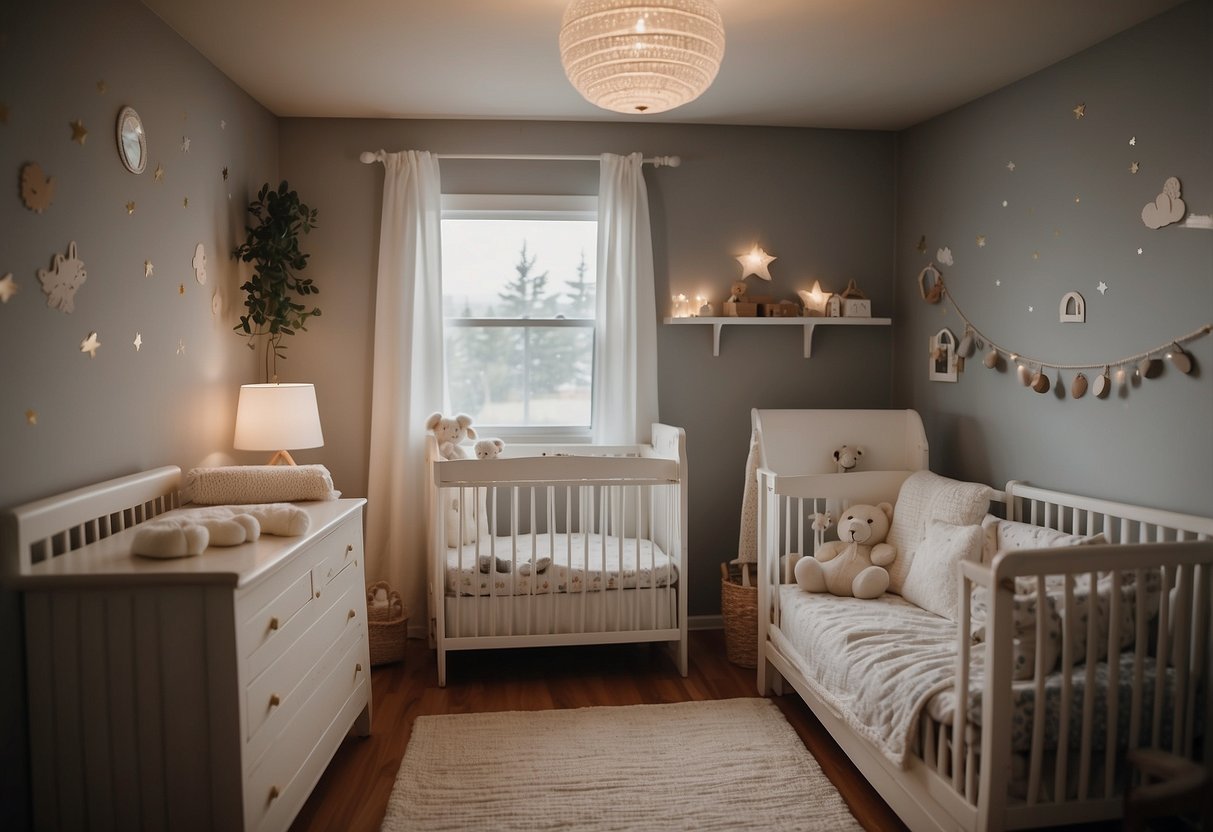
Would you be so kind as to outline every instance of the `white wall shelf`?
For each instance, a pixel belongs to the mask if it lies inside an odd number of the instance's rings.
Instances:
[[[713,356],[719,356],[721,332],[724,326],[736,325],[763,326],[802,326],[804,331],[804,355],[806,359],[811,357],[812,340],[815,329],[820,326],[891,326],[891,318],[856,318],[796,317],[774,318],[746,317],[696,317],[676,318],[666,317],[663,323],[671,325],[711,325],[713,330]]]

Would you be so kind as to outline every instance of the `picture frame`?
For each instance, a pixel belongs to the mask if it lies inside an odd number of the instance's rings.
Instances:
[[[958,368],[956,347],[958,342],[956,337],[949,329],[945,328],[930,337],[928,354],[929,380],[935,382],[949,382],[954,383],[958,381]]]

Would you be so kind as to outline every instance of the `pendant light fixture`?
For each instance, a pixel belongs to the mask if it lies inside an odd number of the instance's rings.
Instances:
[[[573,0],[565,10],[559,38],[561,61],[569,80],[585,99],[602,108],[625,114],[655,114],[673,109],[699,97],[714,81],[724,54],[725,39],[721,16],[711,0]]]

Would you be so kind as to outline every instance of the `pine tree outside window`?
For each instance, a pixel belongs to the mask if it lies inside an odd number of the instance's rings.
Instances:
[[[597,233],[597,197],[444,195],[442,227],[443,303],[447,392],[451,411],[471,414],[481,433],[515,439],[571,441],[590,438],[594,363],[595,274]]]

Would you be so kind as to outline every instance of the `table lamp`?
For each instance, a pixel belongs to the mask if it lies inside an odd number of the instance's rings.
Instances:
[[[275,451],[268,464],[296,464],[286,449],[304,449],[324,446],[314,385],[305,383],[242,384],[239,397],[234,440],[234,447],[239,450]]]

